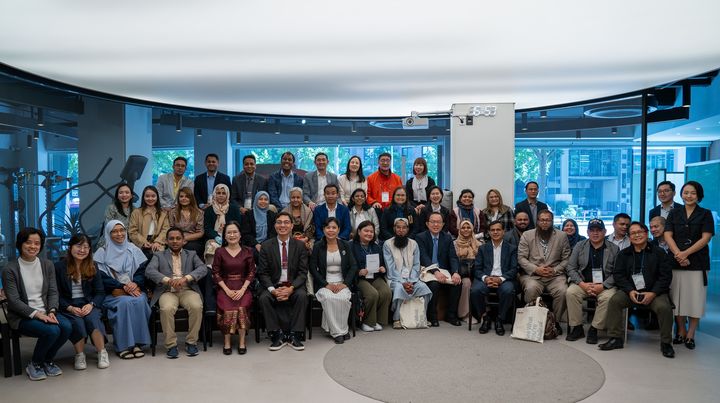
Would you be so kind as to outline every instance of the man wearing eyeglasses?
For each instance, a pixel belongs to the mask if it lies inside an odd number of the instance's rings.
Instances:
[[[658,184],[657,189],[658,198],[661,203],[649,211],[649,219],[651,220],[655,217],[660,216],[666,219],[670,211],[674,208],[683,206],[675,201],[674,203],[675,191],[675,184],[669,181],[663,181]]]
[[[629,228],[631,247],[621,251],[618,255],[613,273],[613,277],[618,290],[609,301],[607,313],[607,324],[609,340],[605,343],[599,345],[600,350],[610,350],[623,348],[624,320],[623,310],[634,305],[643,305],[647,307],[657,315],[660,328],[661,352],[664,357],[673,358],[675,354],[672,344],[673,311],[668,294],[672,278],[671,262],[665,252],[660,248],[648,242],[648,227],[638,222],[632,222]]]

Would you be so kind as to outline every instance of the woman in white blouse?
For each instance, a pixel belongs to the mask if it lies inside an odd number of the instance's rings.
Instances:
[[[351,196],[356,189],[361,189],[367,192],[367,182],[363,173],[362,162],[359,156],[352,156],[347,163],[346,172],[338,177],[338,181],[340,197],[340,202],[346,205],[350,202]]]
[[[350,237],[352,240],[357,231],[357,227],[364,221],[371,221],[375,228],[376,233],[379,233],[379,219],[375,210],[368,205],[366,201],[366,192],[362,189],[357,189],[352,192],[348,206],[352,228]]]

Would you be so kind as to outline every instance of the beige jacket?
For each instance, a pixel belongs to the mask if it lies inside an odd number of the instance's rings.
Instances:
[[[548,266],[554,268],[556,275],[564,274],[568,263],[571,252],[567,235],[562,231],[555,228],[549,240],[547,256],[545,256],[539,239],[536,235],[536,229],[524,231],[519,241],[518,250],[518,263],[523,270],[528,274],[532,274],[540,266]]]
[[[130,241],[140,248],[147,241],[147,237],[150,227],[150,222],[154,219],[154,215],[148,210],[143,214],[142,208],[138,208],[132,211],[129,221],[129,228],[128,232]],[[159,219],[156,223],[153,242],[157,242],[163,245],[166,245],[166,233],[169,228],[169,222],[167,214],[165,211],[161,211]]]

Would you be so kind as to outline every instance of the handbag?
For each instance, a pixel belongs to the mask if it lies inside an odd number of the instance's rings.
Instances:
[[[114,297],[128,296],[129,294],[124,291],[124,289],[118,288],[112,290],[111,295]]]
[[[405,329],[419,329],[428,327],[426,318],[424,298],[420,297],[416,297],[403,301],[399,308],[400,312],[400,320],[401,326]]]
[[[446,279],[445,284],[453,284],[451,277],[451,275],[448,270],[439,268],[437,264],[433,264],[426,267],[421,268],[420,280],[426,283],[432,281],[437,281],[436,276],[430,271],[438,271],[447,277],[447,281]]]
[[[545,336],[548,319],[549,310],[543,304],[539,296],[534,302],[528,303],[525,307],[517,309],[511,337],[517,339],[543,343]]]

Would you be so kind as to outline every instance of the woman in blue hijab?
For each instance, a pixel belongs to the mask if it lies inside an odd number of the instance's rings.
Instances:
[[[579,234],[579,229],[578,225],[576,221],[572,219],[566,219],[562,225],[562,230],[567,234],[569,243],[572,250],[579,241],[587,239],[586,237]]]

